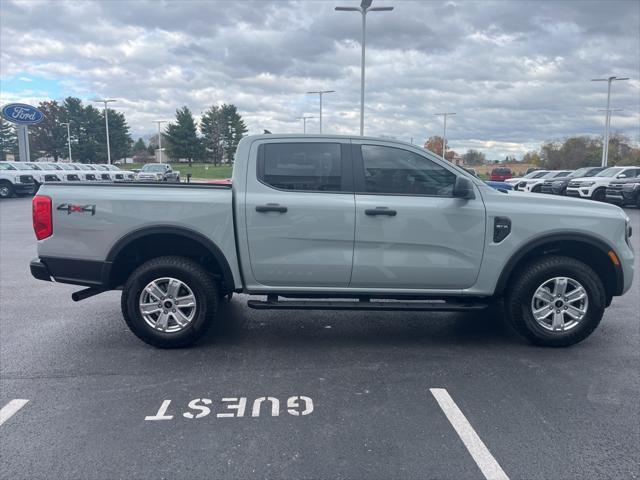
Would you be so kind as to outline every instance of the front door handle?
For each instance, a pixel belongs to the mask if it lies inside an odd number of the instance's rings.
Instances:
[[[386,207],[377,207],[374,209],[366,209],[365,212],[366,215],[374,216],[379,215],[390,216],[394,216],[398,213],[397,212],[396,210],[389,209]]]
[[[255,211],[263,213],[266,212],[271,212],[286,213],[288,208],[284,206],[280,206],[279,204],[272,203],[268,203],[270,204],[263,205],[259,205],[255,207]]]

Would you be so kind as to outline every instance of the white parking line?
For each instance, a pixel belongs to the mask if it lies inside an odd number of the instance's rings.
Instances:
[[[430,390],[436,400],[474,460],[487,480],[510,480],[496,460],[489,451],[466,418],[449,394],[446,389],[440,388],[431,388]]]
[[[15,399],[10,401],[10,402],[0,409],[0,426],[8,420],[16,413],[25,405],[29,402],[29,400],[23,399]]]

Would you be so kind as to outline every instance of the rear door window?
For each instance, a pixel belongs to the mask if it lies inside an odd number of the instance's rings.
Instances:
[[[276,189],[292,191],[342,192],[351,190],[347,180],[351,177],[348,173],[351,167],[347,165],[343,157],[341,143],[291,143],[269,143],[261,145],[258,152],[258,179],[263,183]]]

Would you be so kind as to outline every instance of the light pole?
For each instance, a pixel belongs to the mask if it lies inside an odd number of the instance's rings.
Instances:
[[[161,162],[162,156],[161,135],[162,135],[161,130],[161,124],[163,123],[167,123],[167,120],[156,120],[152,123],[157,123],[158,129],[158,163],[163,163]]]
[[[309,94],[318,94],[319,96],[319,133],[322,134],[322,124],[323,102],[323,94],[328,93],[333,93],[336,91],[330,90],[321,90],[319,91],[310,91],[306,93]]]
[[[106,128],[106,135],[107,153],[108,157],[107,160],[109,165],[111,164],[110,151],[109,131],[108,120],[108,103],[115,102],[115,99],[93,99],[92,101],[100,103],[104,103],[105,124]]]
[[[608,81],[607,104],[605,112],[605,132],[604,137],[602,158],[602,162],[601,166],[606,167],[608,163],[608,151],[609,137],[610,115],[611,110],[610,107],[610,103],[611,85],[613,81],[620,81],[629,80],[629,77],[620,78],[613,76],[606,78],[592,79],[591,82],[595,82]]]
[[[70,122],[63,122],[65,123],[60,123],[60,125],[66,125],[67,129],[68,144],[69,162],[72,162],[71,146],[70,139]]]
[[[456,115],[456,113],[454,112],[445,112],[441,113],[437,113],[433,115],[439,116],[443,116],[444,118],[443,142],[442,151],[442,158],[445,159],[446,149],[446,133],[447,117],[450,116]]]
[[[303,116],[298,118],[299,119],[303,120],[303,133],[306,134],[306,122],[308,119],[312,119],[317,117],[311,116]]]
[[[365,80],[365,58],[366,36],[366,13],[372,11],[391,11],[395,7],[371,7],[372,0],[362,0],[360,7],[335,7],[335,11],[356,11],[361,13],[362,17],[362,29],[361,52],[361,95],[360,118],[360,136],[364,136],[364,102]]]

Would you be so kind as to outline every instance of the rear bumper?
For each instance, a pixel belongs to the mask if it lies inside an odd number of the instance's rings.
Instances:
[[[49,281],[87,286],[94,286],[107,287],[111,266],[111,262],[94,261],[90,260],[49,257],[33,259],[30,263],[30,268],[32,276],[38,280]]]
[[[33,277],[39,280],[47,281],[51,281],[51,276],[48,269],[45,264],[43,264],[39,259],[35,259],[30,262],[30,270]]]

